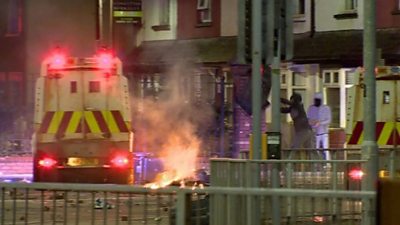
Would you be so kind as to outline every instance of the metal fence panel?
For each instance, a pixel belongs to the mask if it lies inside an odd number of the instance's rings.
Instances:
[[[271,224],[272,213],[274,206],[272,198],[277,197],[280,201],[282,220],[285,224],[354,224],[358,225],[363,218],[361,213],[362,199],[374,200],[375,192],[316,190],[251,188],[209,187],[203,189],[183,188],[172,187],[154,190],[136,186],[120,185],[66,184],[37,183],[33,184],[20,184],[0,183],[0,224],[80,224],[84,225],[99,224],[141,224],[196,225],[245,224],[250,217],[252,212],[247,211],[246,199],[251,198],[259,199],[260,205],[259,211],[261,216],[260,224]],[[288,213],[289,208],[286,203],[288,198],[292,199],[294,213]],[[333,199],[337,199],[336,210],[332,209],[329,203]]]
[[[273,175],[278,174],[278,187],[298,189],[298,188],[307,189],[336,190],[360,190],[361,186],[361,180],[351,178],[350,172],[354,169],[361,169],[363,164],[367,162],[364,160],[277,160],[249,160],[227,159],[213,159],[211,162],[211,186],[234,187],[247,187],[246,182],[251,178],[259,178],[259,187],[273,188]],[[279,173],[272,173],[273,168],[278,168]],[[260,171],[258,175],[254,171]]]

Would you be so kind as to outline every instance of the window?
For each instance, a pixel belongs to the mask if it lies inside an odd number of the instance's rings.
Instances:
[[[388,91],[383,91],[383,104],[390,104],[390,92]]]
[[[339,13],[334,15],[334,18],[339,20],[346,19],[353,19],[358,18],[357,9],[357,0],[342,0],[342,5],[339,10],[340,10]]]
[[[98,81],[90,81],[89,84],[89,92],[91,93],[95,93],[100,92],[100,82]]]
[[[7,27],[6,36],[19,36],[22,31],[22,0],[8,0],[7,23]]]
[[[286,74],[281,74],[281,84],[286,84]]]
[[[77,82],[75,81],[71,81],[70,84],[70,93],[77,93]]]
[[[331,83],[331,73],[329,72],[325,72],[324,75],[324,83]]]
[[[353,11],[357,10],[357,0],[345,0],[345,10],[348,11]]]
[[[307,79],[306,78],[306,74],[304,73],[297,72],[293,72],[292,75],[292,86],[305,86],[306,84]]]
[[[170,30],[170,15],[171,17],[170,11],[171,9],[170,4],[170,0],[157,0],[158,4],[158,21],[156,22],[157,24],[151,27],[154,31],[163,31]]]
[[[295,10],[294,14],[297,15],[304,15],[305,13],[305,0],[296,0],[295,3]]]
[[[209,0],[198,0],[197,3],[197,9],[206,9],[210,7],[208,7],[209,5]]]
[[[329,85],[338,85],[340,81],[340,77],[341,75],[338,70],[328,70],[323,72],[323,83]]]
[[[159,25],[169,25],[170,23],[170,0],[159,0],[159,19]]]
[[[197,7],[198,23],[207,23],[211,22],[211,0],[198,0],[197,3]]]
[[[334,72],[333,75],[333,83],[339,83],[339,72]]]

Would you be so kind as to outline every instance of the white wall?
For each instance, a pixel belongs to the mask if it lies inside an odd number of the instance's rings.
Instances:
[[[304,33],[310,31],[311,22],[310,24],[311,18],[311,2],[310,0],[306,0],[305,3],[305,14],[303,15],[294,15],[293,22],[293,33],[297,34],[300,33]]]
[[[238,33],[238,24],[237,26],[238,20],[238,0],[221,0],[221,36],[236,36]]]
[[[161,25],[159,23],[159,15],[160,8],[157,0],[146,0],[142,1],[143,13],[143,27],[139,37],[140,41],[146,41],[167,40],[171,40],[176,39],[177,23],[177,0],[170,0],[170,30],[156,31],[153,30],[152,27],[153,26]]]
[[[238,0],[221,0],[221,36],[236,36],[238,33],[238,25],[237,27],[238,19]],[[311,13],[310,8],[310,0],[306,0],[305,13],[304,15],[294,15],[293,33],[304,33],[310,31],[310,17]]]
[[[347,30],[351,30],[355,29],[358,30],[363,29],[363,0],[358,0],[358,4],[357,11],[358,17],[353,19],[338,19],[334,18],[334,15],[339,14],[344,12],[345,4],[345,0],[316,0],[316,31],[324,31]]]

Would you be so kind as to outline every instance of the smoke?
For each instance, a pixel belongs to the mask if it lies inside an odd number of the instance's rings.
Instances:
[[[142,99],[135,99],[134,102],[140,102],[141,106],[138,114],[137,123],[133,125],[140,134],[135,138],[135,142],[140,143],[137,147],[141,147],[147,151],[155,154],[162,160],[165,171],[169,173],[168,177],[174,177],[174,179],[181,179],[192,176],[196,166],[198,156],[203,142],[199,136],[200,130],[204,129],[213,119],[213,111],[210,105],[202,103],[193,99],[193,72],[195,67],[181,64],[173,66],[168,73],[161,75],[165,81],[156,97],[153,96]]]

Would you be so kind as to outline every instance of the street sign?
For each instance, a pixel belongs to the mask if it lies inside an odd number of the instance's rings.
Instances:
[[[142,4],[141,0],[114,0],[113,5],[113,15],[115,23],[126,23],[140,25],[143,15],[142,8]]]

